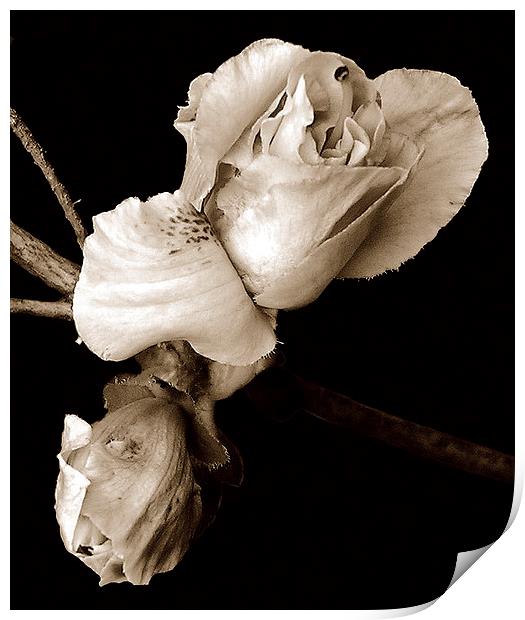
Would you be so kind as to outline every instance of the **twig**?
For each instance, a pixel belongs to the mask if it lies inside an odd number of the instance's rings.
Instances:
[[[16,111],[11,108],[10,117],[11,128],[26,150],[32,157],[34,161],[41,170],[54,193],[75,233],[79,245],[82,249],[86,235],[83,225],[75,209],[74,204],[66,189],[57,177],[52,167],[45,157],[44,151]]]
[[[514,481],[514,457],[448,434],[395,416],[359,403],[346,396],[333,392],[313,383],[305,381],[281,368],[275,368],[261,374],[245,389],[249,397],[264,409],[273,410],[276,406],[283,407],[290,411],[302,409],[329,423],[347,428],[363,436],[406,451],[418,457],[432,460],[466,472],[509,483]]]
[[[42,280],[49,286],[68,296],[72,296],[80,270],[76,264],[64,258],[58,254],[47,245],[26,231],[11,222],[11,259],[28,271]]]
[[[11,313],[23,313],[38,316],[69,320],[73,320],[72,306],[71,301],[65,300],[61,300],[53,302],[38,301],[34,300],[12,298],[10,302],[10,309]]]

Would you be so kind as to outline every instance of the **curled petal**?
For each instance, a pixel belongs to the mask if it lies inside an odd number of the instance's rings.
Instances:
[[[200,211],[203,200],[213,185],[217,166],[222,157],[226,154],[248,126],[252,125],[266,110],[285,86],[290,68],[307,55],[308,51],[298,46],[271,39],[267,39],[253,43],[236,56],[223,63],[215,72],[204,88],[198,109],[192,138],[193,144],[181,188],[194,206]]]
[[[470,192],[488,152],[487,141],[477,106],[469,90],[461,85],[457,79],[439,72],[401,69],[388,72],[376,79],[375,83],[382,98],[384,115],[387,123],[394,131],[412,138],[425,152],[403,191],[389,210],[383,212],[377,227],[366,239],[341,272],[339,277],[372,277],[390,269],[396,269],[405,261],[417,254],[460,209]]]
[[[384,133],[385,124],[384,117],[378,104],[376,101],[372,101],[359,107],[353,117],[354,121],[367,132],[371,143],[378,132],[377,131],[382,129],[382,133]],[[382,135],[380,137],[382,140]]]
[[[344,59],[337,54],[322,52],[314,52],[293,69],[288,79],[288,91],[291,92],[302,79],[305,83],[309,98],[312,102],[315,110],[315,123],[312,129],[312,135],[320,152],[326,139],[327,130],[337,127],[340,118],[347,109],[347,115],[351,113],[353,96],[353,91],[350,80],[346,79],[341,83],[334,78],[335,71],[342,66]],[[335,138],[338,129],[333,129],[332,134]]]
[[[399,168],[308,166],[304,164],[293,164],[271,156],[261,156],[239,176],[229,181],[216,195],[216,209],[209,211],[210,217],[231,259],[243,277],[246,287],[256,295],[257,304],[271,308],[297,307],[312,301],[312,286],[318,295],[338,272],[351,255],[343,249],[334,260],[322,260],[320,273],[311,278],[305,272],[306,283],[295,279],[298,267],[333,235],[339,223],[343,221],[345,227],[358,218],[381,196],[400,180],[405,171]]]
[[[367,79],[363,71],[351,60],[334,53],[326,52],[314,52],[292,69],[288,81],[288,91],[295,87],[300,76],[304,76],[308,95],[315,111],[315,122],[312,128],[312,136],[321,152],[329,131],[331,132],[326,143],[326,148],[333,148],[341,136],[345,119],[365,101],[375,98],[376,92],[372,82]]]
[[[222,163],[227,163],[239,169],[243,169],[251,164],[254,157],[254,145],[259,132],[262,144],[265,140],[265,134],[268,130],[273,137],[274,130],[280,123],[280,118],[274,118],[280,116],[280,112],[288,100],[287,94],[282,90],[269,107],[257,120],[253,125],[247,127],[232,147],[222,159]],[[271,122],[267,127],[267,121]]]
[[[366,131],[370,141],[370,149],[367,155],[367,161],[371,166],[381,162],[384,156],[384,143],[383,139],[385,134],[386,125],[383,113],[379,105],[376,101],[371,101],[359,108],[356,112],[353,118]]]
[[[202,96],[205,87],[212,77],[212,73],[206,73],[199,76],[192,81],[189,88],[188,97],[188,104],[180,109],[173,126],[184,136],[187,144],[185,170],[189,167],[194,158],[198,156],[195,153],[197,148],[195,144],[194,135],[196,115]]]
[[[190,84],[188,95],[188,104],[180,109],[174,124],[175,128],[188,140],[190,136],[190,132],[194,124],[198,107],[205,87],[213,75],[210,73],[205,73],[194,79]]]
[[[253,305],[228,257],[216,239],[206,219],[185,202],[181,192],[160,194],[143,203],[136,198],[127,199],[112,211],[94,217],[95,232],[87,238],[84,249],[84,262],[74,296],[73,313],[79,335],[89,348],[102,358],[116,361],[125,359],[159,342],[178,339],[186,339],[197,352],[214,360],[233,365],[249,365],[275,348],[275,336],[268,317]]]
[[[352,167],[360,164],[367,154],[370,147],[370,140],[365,130],[352,118],[346,119],[345,128],[352,137],[353,138],[352,149],[350,152],[350,156],[348,160],[348,166]],[[344,141],[344,135],[342,141]]]
[[[299,148],[305,140],[307,126],[311,124],[314,118],[314,112],[306,93],[305,81],[302,75],[298,82],[294,95],[287,100],[287,106],[282,110],[283,117],[275,133],[271,138],[271,143],[266,151],[273,155],[282,157],[300,163],[302,160],[299,154]],[[263,144],[263,153],[265,152],[264,143]],[[268,122],[274,119],[268,119]]]
[[[62,437],[62,448],[58,456],[59,464],[59,474],[55,494],[55,508],[58,522],[60,527],[61,535],[67,550],[73,554],[73,541],[75,530],[80,514],[85,495],[90,482],[82,473],[70,466],[67,462],[72,452],[87,445],[91,438],[91,426],[75,415],[66,415]]]

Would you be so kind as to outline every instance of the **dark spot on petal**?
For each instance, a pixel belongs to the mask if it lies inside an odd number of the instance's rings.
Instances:
[[[349,68],[344,65],[342,65],[335,70],[334,74],[334,78],[338,81],[343,81],[348,77],[349,73]]]

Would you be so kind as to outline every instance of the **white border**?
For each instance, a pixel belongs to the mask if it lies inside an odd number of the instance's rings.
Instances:
[[[481,620],[498,617],[507,620],[520,619],[525,616],[525,597],[523,593],[525,534],[525,518],[522,509],[509,529],[436,603],[403,610],[362,612],[356,611],[230,611],[176,611],[177,619],[210,617],[214,620],[229,620],[251,618],[279,618],[308,620],[312,618],[360,618],[399,617],[401,611],[415,613],[425,606],[424,620],[472,617]],[[516,213],[516,284],[517,320],[516,331],[518,352],[516,362],[516,408],[517,484],[514,513],[519,502],[523,482],[524,426],[519,417],[525,413],[523,387],[525,375],[522,353],[524,340],[522,324],[525,312],[523,279],[524,253],[524,216],[522,211]],[[263,3],[250,2],[250,8],[279,9],[333,9],[360,9],[349,1],[298,2],[293,3],[276,0],[267,0]],[[483,9],[514,10],[516,6],[506,2],[492,3],[482,1],[462,2],[444,0],[424,9]],[[90,9],[138,9],[144,9],[144,4],[129,0],[125,2],[98,2],[82,3],[82,7],[73,7],[71,2],[48,3],[46,10],[79,8]],[[1,170],[4,177],[4,215],[8,212],[9,197],[8,162],[9,134],[5,127],[0,136],[3,141]],[[8,553],[4,534],[1,597],[1,610],[7,610],[9,605]],[[144,617],[144,611],[100,611],[82,610],[74,612],[76,618],[106,617],[131,616]],[[521,12],[517,11],[517,77],[523,73],[523,35]],[[0,58],[3,92],[6,113],[9,97],[8,90],[9,60],[7,54]],[[7,379],[9,364],[8,355],[9,319],[6,311],[5,321],[2,325],[4,346],[3,377]],[[183,9],[182,3],[153,1],[148,4],[147,9]],[[10,9],[26,10],[43,9],[40,2],[10,2]],[[7,11],[2,11],[1,27],[5,46],[8,39],[9,23]],[[523,178],[524,158],[518,147],[516,161],[516,179]],[[247,9],[246,2],[223,1],[220,9]],[[517,115],[517,145],[525,144],[524,124]],[[0,453],[2,473],[5,477],[9,469],[9,453],[3,449]],[[40,570],[45,569],[45,558],[28,558],[29,563],[33,562],[35,578]],[[368,0],[366,9],[391,9],[391,3]],[[36,611],[39,616],[70,617],[71,611]],[[518,79],[516,89],[517,110],[523,107],[523,82]],[[7,304],[8,283],[5,266],[0,275],[0,284]],[[421,9],[421,4],[414,2],[397,2],[396,9]],[[190,8],[201,9],[216,8],[211,3],[193,0]],[[516,203],[523,209],[525,196],[521,185],[517,186]],[[9,437],[8,415],[2,415],[2,437]],[[174,611],[148,611],[156,617],[173,617]],[[3,532],[9,531],[9,517],[5,509],[2,514]],[[487,79],[497,79],[497,67],[487,67]],[[6,403],[4,414],[9,410],[9,397],[5,381],[3,392]],[[7,255],[8,228],[6,224],[2,246]],[[15,611],[9,612],[21,617],[32,616],[35,612]],[[2,485],[3,493],[7,494],[7,485]],[[33,571],[28,565],[28,580]]]

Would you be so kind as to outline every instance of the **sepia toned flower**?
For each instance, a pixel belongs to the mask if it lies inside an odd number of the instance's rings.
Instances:
[[[249,366],[274,349],[275,310],[297,308],[314,301],[334,278],[371,277],[397,267],[413,256],[458,212],[471,190],[487,154],[487,142],[477,107],[469,91],[451,76],[434,71],[392,70],[371,81],[353,61],[334,53],[314,52],[275,39],[255,42],[212,73],[200,75],[190,85],[188,105],[180,110],[174,125],[187,140],[186,168],[180,191],[158,195],[143,203],[134,197],[95,218],[95,232],[86,241],[82,271],[75,292],[73,311],[78,333],[89,348],[104,359],[121,360],[162,341],[185,339],[199,354],[229,366]]]
[[[190,87],[188,106],[180,110],[175,126],[188,141],[187,167],[181,188],[197,210],[203,207],[229,256],[258,305],[276,308],[294,308],[313,302],[334,277],[371,277],[397,267],[416,254],[463,205],[487,155],[487,142],[476,104],[469,91],[452,76],[434,71],[393,70],[371,81],[354,62],[336,53],[314,52],[278,40],[264,40],[255,42],[212,73],[198,77]]]
[[[65,547],[100,576],[100,586],[112,582],[128,581],[134,584],[147,584],[154,574],[170,570],[176,566],[186,551],[199,526],[202,515],[201,490],[195,479],[186,443],[185,422],[181,411],[169,401],[149,395],[110,411],[102,420],[91,426],[74,415],[66,415],[59,458],[60,470],[56,490],[56,514]],[[140,387],[134,387],[136,397]]]

